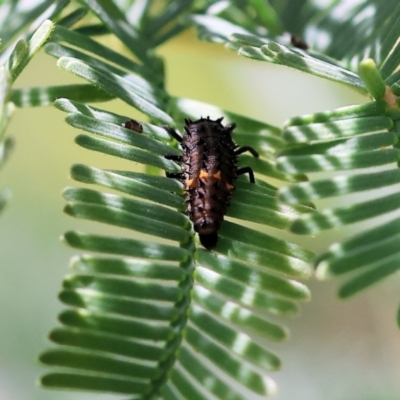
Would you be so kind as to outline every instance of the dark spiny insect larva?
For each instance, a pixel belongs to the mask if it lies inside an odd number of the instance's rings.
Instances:
[[[183,169],[182,173],[167,173],[168,177],[181,180],[185,186],[187,211],[202,244],[208,250],[215,248],[218,240],[218,232],[225,215],[235,188],[235,182],[238,176],[247,173],[251,183],[255,183],[253,171],[250,167],[237,168],[237,156],[248,150],[255,157],[260,156],[253,148],[248,146],[239,147],[232,139],[231,135],[236,125],[234,123],[223,126],[221,122],[223,118],[212,120],[207,117],[207,119],[202,118],[196,121],[185,119],[185,133],[183,137],[170,127],[165,127],[169,134],[179,142],[184,152],[183,156],[171,155],[165,155],[167,159],[182,162]]]

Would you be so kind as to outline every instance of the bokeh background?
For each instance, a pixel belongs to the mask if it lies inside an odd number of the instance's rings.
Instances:
[[[57,323],[56,317],[62,307],[57,298],[63,276],[69,273],[68,261],[76,252],[59,242],[60,235],[71,228],[97,232],[111,232],[107,227],[75,220],[61,213],[65,202],[60,194],[65,186],[76,185],[69,176],[69,168],[74,163],[83,163],[99,167],[136,169],[136,165],[82,149],[73,143],[78,132],[64,122],[65,114],[52,107],[17,110],[7,131],[16,139],[16,149],[0,176],[0,187],[11,187],[14,198],[0,219],[0,400],[113,400],[116,396],[42,390],[34,382],[45,370],[37,362],[37,355],[52,344],[45,337]],[[285,321],[292,333],[288,343],[272,346],[283,362],[282,371],[271,374],[280,388],[275,400],[400,400],[400,338],[395,318],[399,299],[399,280],[394,278],[346,302],[336,299],[337,283],[308,281],[313,294],[312,302],[303,305],[301,317]],[[279,126],[289,117],[368,101],[363,97],[345,87],[283,67],[269,65],[242,58],[220,46],[199,42],[191,31],[160,48],[160,53],[166,59],[169,93],[204,101]],[[54,59],[43,53],[34,58],[16,84],[20,87],[74,83],[80,80],[56,68]],[[317,238],[286,236],[291,240],[316,251],[323,250],[334,240],[350,235],[360,224],[338,231],[324,233]],[[107,109],[140,119],[140,115],[119,100],[104,104]],[[112,46],[117,49],[119,44],[113,41]]]

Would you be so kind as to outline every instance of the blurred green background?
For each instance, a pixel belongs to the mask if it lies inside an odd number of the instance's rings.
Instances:
[[[17,110],[7,131],[17,140],[16,150],[0,175],[0,187],[11,187],[14,197],[0,219],[0,400],[67,400],[112,399],[116,396],[46,391],[35,386],[34,382],[44,370],[36,361],[38,354],[50,345],[45,336],[57,324],[56,317],[62,307],[57,298],[62,279],[68,272],[68,261],[75,251],[61,244],[58,237],[70,228],[114,233],[112,229],[97,224],[74,220],[62,213],[64,202],[60,193],[67,185],[78,185],[69,178],[69,168],[74,163],[84,163],[98,167],[135,169],[139,166],[79,148],[73,141],[78,132],[63,122],[64,114],[52,107]],[[395,318],[399,296],[393,279],[347,302],[338,301],[335,296],[336,283],[309,282],[313,295],[312,302],[304,305],[301,318],[285,321],[292,331],[288,343],[270,346],[282,359],[284,370],[271,374],[280,388],[275,400],[400,400],[400,343]],[[362,102],[366,99],[344,87],[286,68],[259,63],[240,57],[220,46],[199,42],[192,31],[159,49],[166,61],[170,94],[196,99],[279,126],[289,117]],[[56,68],[54,59],[41,53],[34,59],[16,83],[20,87],[80,82],[76,78]],[[315,251],[322,250],[333,240],[349,235],[361,224],[344,230],[324,233],[317,238],[285,236]],[[141,119],[138,113],[119,101],[113,101],[103,106],[113,111]],[[120,45],[113,41],[114,48]]]

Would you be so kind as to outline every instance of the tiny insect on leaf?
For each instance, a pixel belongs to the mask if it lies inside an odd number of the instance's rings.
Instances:
[[[132,119],[122,124],[123,126],[124,127],[138,133],[142,133],[143,131],[143,126],[137,121]]]

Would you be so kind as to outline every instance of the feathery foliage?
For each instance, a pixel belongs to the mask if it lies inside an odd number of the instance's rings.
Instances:
[[[315,262],[317,278],[349,276],[339,289],[340,297],[350,296],[397,271],[400,264],[397,242],[400,221],[397,217],[332,245],[316,257],[311,251],[267,234],[265,226],[308,235],[396,212],[399,207],[398,139],[400,112],[400,6],[396,0],[325,1],[302,0],[294,2],[287,0],[184,1],[178,2],[80,0],[61,14],[67,2],[45,2],[28,12],[19,25],[23,36],[11,53],[2,53],[1,87],[0,166],[13,144],[3,133],[13,108],[53,104],[66,114],[66,123],[84,132],[76,136],[76,144],[87,149],[143,164],[144,172],[101,169],[83,164],[71,166],[71,175],[74,181],[103,188],[71,187],[64,189],[65,212],[74,217],[127,229],[120,237],[73,231],[65,233],[64,242],[84,252],[71,260],[73,274],[65,278],[59,298],[68,308],[59,315],[60,325],[49,334],[56,346],[40,355],[40,361],[52,369],[40,380],[44,387],[112,392],[140,399],[246,399],[273,394],[276,386],[267,373],[280,368],[280,359],[270,350],[272,342],[284,341],[289,331],[275,318],[297,315],[300,302],[310,299],[308,287],[298,281],[311,275],[310,263]],[[249,59],[286,66],[349,86],[365,95],[368,102],[291,119],[281,128],[190,99],[171,96],[166,89],[164,61],[157,55],[157,47],[194,24],[201,39],[219,43]],[[208,115],[238,124],[233,137],[238,144],[254,146],[262,158],[241,155],[238,166],[250,166],[257,175],[255,185],[240,177],[215,251],[207,251],[200,246],[185,211],[183,184],[153,172],[180,172],[180,166],[165,158],[165,154],[182,154],[162,125],[181,128],[183,119]],[[56,58],[58,67],[83,79],[86,83],[76,85],[12,89],[12,83],[43,43],[47,54]],[[123,127],[130,115],[118,115],[86,103],[101,102],[119,98],[143,114],[142,133]],[[316,210],[311,201],[372,191],[374,198]],[[130,53],[129,57],[106,46],[96,36],[115,35]],[[2,42],[10,46],[20,33],[5,29]],[[0,192],[0,211],[9,196],[9,191]],[[279,190],[270,183],[271,179],[286,182]],[[35,24],[49,16],[53,18],[36,28]]]
[[[395,1],[382,2],[365,0],[358,2],[331,2],[320,9],[311,1],[289,2],[269,2],[277,11],[288,31],[303,38],[307,49],[298,48],[289,35],[279,37],[248,20],[245,32],[242,24],[235,26],[233,18],[229,18],[229,30],[225,29],[226,17],[234,13],[231,7],[212,15],[195,15],[192,20],[199,26],[201,38],[222,43],[239,54],[253,59],[283,65],[346,85],[365,93],[372,99],[369,103],[293,118],[286,122],[281,136],[287,145],[278,151],[277,165],[280,170],[292,174],[307,174],[338,170],[336,175],[293,184],[280,189],[278,196],[285,203],[294,204],[379,189],[371,200],[360,201],[350,205],[328,208],[299,216],[290,226],[291,231],[298,234],[316,234],[323,230],[335,228],[397,211],[400,194],[394,185],[399,182],[398,164],[399,160],[398,136],[400,113],[399,87],[400,41],[400,5]],[[316,260],[317,276],[322,279],[351,273],[349,280],[342,285],[339,291],[340,297],[348,297],[392,274],[400,268],[400,254],[394,242],[398,234],[396,217],[390,224],[385,222],[340,243],[334,243],[327,252],[320,254]],[[350,34],[353,40],[348,40]]]
[[[12,99],[13,90],[12,86],[20,74],[34,55],[40,49],[51,33],[54,24],[49,20],[45,21],[46,18],[56,16],[66,4],[66,1],[46,1],[39,4],[31,4],[29,10],[24,12],[18,12],[23,9],[23,4],[15,2],[9,3],[5,2],[0,5],[1,47],[0,45],[0,168],[2,168],[10,154],[14,146],[14,142],[12,138],[6,135],[6,129],[15,108],[15,104]],[[11,197],[11,191],[7,187],[0,190],[0,214]]]
[[[67,188],[63,194],[67,202],[64,212],[75,217],[104,223],[135,231],[145,236],[112,237],[73,231],[64,234],[64,241],[76,248],[97,253],[78,256],[72,261],[73,275],[65,279],[59,299],[71,308],[59,315],[62,326],[50,334],[51,340],[62,346],[45,352],[40,358],[43,363],[57,368],[42,378],[43,386],[93,390],[135,395],[145,398],[160,395],[164,398],[207,398],[211,396],[244,399],[253,394],[266,395],[274,392],[276,384],[265,374],[280,367],[280,360],[268,350],[268,341],[283,341],[288,330],[272,320],[270,315],[289,316],[298,314],[298,302],[308,300],[309,290],[295,279],[309,277],[313,253],[260,231],[242,226],[236,221],[225,221],[221,230],[218,251],[211,253],[198,247],[190,222],[184,211],[183,187],[180,182],[151,174],[99,169],[84,165],[74,165],[70,175],[77,181],[112,189],[114,193],[84,188]],[[153,15],[150,9],[143,10],[142,19],[131,24],[113,3],[102,1],[80,3],[92,10],[106,30],[114,33],[136,57],[134,61],[106,47],[91,37],[92,30],[81,24],[78,29],[69,29],[64,21],[72,21],[71,15],[55,26],[51,39],[45,47],[47,53],[57,58],[59,67],[86,80],[92,89],[77,90],[72,98],[55,100],[56,107],[67,113],[66,123],[87,132],[76,137],[76,143],[85,148],[171,172],[180,172],[180,166],[164,158],[165,154],[180,154],[161,125],[180,126],[184,117],[198,118],[202,114],[212,118],[223,116],[239,125],[235,138],[239,145],[248,145],[248,137],[263,157],[259,159],[243,156],[241,162],[252,167],[259,176],[255,185],[240,179],[227,217],[283,229],[297,216],[312,211],[311,206],[282,204],[276,200],[277,189],[263,180],[268,177],[295,182],[298,177],[277,170],[273,155],[283,142],[276,127],[188,99],[171,97],[165,89],[162,60],[151,50],[186,26],[168,32],[168,25],[189,6],[189,2],[178,6],[172,3],[159,14]],[[83,104],[78,96],[99,100],[117,97],[146,115],[150,122],[141,121],[143,133],[134,132],[122,126],[129,118]],[[16,99],[23,97],[27,105],[37,105],[39,90],[58,96],[68,88],[33,88],[30,93],[15,93]],[[238,388],[230,388],[228,376],[238,383]]]

